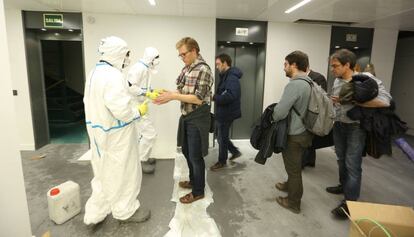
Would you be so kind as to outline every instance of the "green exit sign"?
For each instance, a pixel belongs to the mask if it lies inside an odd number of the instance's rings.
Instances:
[[[61,28],[63,27],[63,15],[61,14],[43,14],[44,27]]]

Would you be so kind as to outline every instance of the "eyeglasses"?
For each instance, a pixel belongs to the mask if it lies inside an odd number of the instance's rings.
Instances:
[[[178,57],[183,58],[191,51],[187,51],[187,52],[182,53],[178,55]]]
[[[330,67],[333,68],[337,68],[343,65],[339,64],[331,64]]]

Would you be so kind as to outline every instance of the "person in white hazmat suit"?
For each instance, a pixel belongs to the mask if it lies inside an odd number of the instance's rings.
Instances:
[[[151,85],[151,79],[153,74],[157,73],[155,67],[160,63],[159,53],[157,49],[152,47],[145,48],[143,57],[129,69],[127,79],[129,87],[129,91],[134,99],[134,102],[138,103],[142,103],[149,99],[153,100],[158,96],[159,90],[152,90]],[[148,115],[144,115],[140,120],[135,123],[138,128],[139,136],[139,158],[142,163],[142,172],[149,174],[154,173],[155,169],[155,159],[149,159],[150,154],[156,138],[157,133],[151,120]]]
[[[142,178],[141,166],[138,160],[137,133],[134,122],[146,114],[148,107],[146,103],[134,105],[131,102],[131,97],[127,89],[127,84],[121,70],[129,64],[129,50],[126,42],[117,37],[111,36],[101,40],[99,47],[100,59],[96,66],[90,73],[86,81],[84,94],[85,116],[92,154],[91,162],[94,176],[91,182],[92,194],[86,203],[84,221],[87,225],[100,223],[111,213],[114,218],[126,222],[141,222],[150,218],[150,210],[141,207],[137,197],[140,191]]]

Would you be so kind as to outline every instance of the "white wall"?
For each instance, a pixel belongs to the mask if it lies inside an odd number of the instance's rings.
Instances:
[[[0,219],[0,236],[6,236],[27,237],[31,236],[30,223],[23,178],[22,166],[17,144],[17,127],[14,100],[12,93],[12,82],[10,70],[10,64],[8,54],[8,48],[6,27],[3,0],[0,0],[0,70],[2,74],[0,78],[1,83],[0,90],[0,95],[2,118],[2,125],[0,137],[0,149],[2,153],[0,160],[0,188],[1,192],[0,199],[0,208],[1,212]]]
[[[13,89],[18,90],[18,96],[14,97],[16,115],[16,120],[18,127],[18,140],[20,150],[34,150],[34,137],[32,123],[32,118],[30,100],[29,88],[26,63],[23,27],[21,10],[13,9],[8,9],[5,11],[6,19],[7,38],[9,46],[9,56],[11,68],[12,85]],[[0,101],[0,105],[5,102]]]
[[[214,69],[215,45],[215,18],[179,17],[169,17],[153,16],[131,15],[101,14],[83,13],[84,33],[85,68],[87,76],[98,60],[97,47],[100,39],[106,36],[113,35],[123,38],[129,45],[131,50],[132,63],[140,58],[145,47],[150,46],[156,47],[160,52],[161,63],[159,66],[159,73],[153,77],[152,87],[155,88],[175,89],[175,81],[180,71],[184,65],[181,60],[177,57],[178,54],[175,45],[177,41],[186,36],[190,36],[196,39],[200,46],[202,55],[209,65]],[[158,135],[157,141],[152,154],[153,157],[162,158],[172,158],[176,149],[176,137],[178,122],[180,111],[178,102],[171,102],[168,104],[160,106],[152,105],[149,112],[152,116]],[[89,23],[91,18],[94,17],[94,23]]]
[[[387,29],[375,28],[374,33],[373,39],[373,43],[371,57],[371,61],[375,68],[376,76],[381,80],[382,80],[387,91],[390,91],[392,77],[394,65],[395,56],[399,31],[395,29]]]
[[[328,66],[329,50],[330,44],[331,26],[311,25],[288,23],[281,23],[269,22],[268,25],[267,41],[266,58],[266,69],[264,93],[264,99],[263,108],[266,108],[270,104],[279,101],[285,86],[288,82],[288,80],[283,69],[284,59],[289,53],[296,50],[300,50],[308,54],[311,68],[313,70],[321,73],[326,76]]]

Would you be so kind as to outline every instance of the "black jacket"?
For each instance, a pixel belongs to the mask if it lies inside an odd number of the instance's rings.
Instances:
[[[325,77],[321,74],[317,72],[311,70],[308,75],[308,76],[320,86],[326,91],[327,91],[327,81]]]
[[[185,123],[193,124],[198,128],[200,135],[202,156],[205,157],[208,153],[209,140],[210,118],[211,120],[210,113],[210,105],[204,104],[192,112],[186,115],[181,115],[179,122],[177,134],[177,146],[182,147],[187,146],[185,136],[186,133],[185,128]]]
[[[371,156],[375,158],[380,158],[380,156],[386,154],[391,155],[392,151],[391,144],[391,140],[392,136],[400,135],[404,133],[408,130],[406,123],[401,120],[394,112],[395,106],[394,102],[391,100],[391,106],[387,108],[367,108],[356,106],[354,108],[347,112],[348,117],[354,120],[359,120],[361,128],[367,131],[367,137],[365,147],[365,151]]]
[[[353,74],[352,79],[349,83],[344,84],[341,89],[339,95],[339,99],[341,104],[347,104],[355,102],[353,101],[360,103],[364,103],[373,99],[378,96],[379,90],[378,83],[372,78],[365,74],[359,73],[361,74]]]
[[[277,122],[273,122],[272,118],[273,110],[276,104],[275,103],[268,106],[263,113],[261,117],[259,122],[256,124],[250,139],[250,143],[255,149],[259,150],[255,158],[255,161],[260,164],[265,164],[266,160],[274,153],[280,153],[285,149],[287,140],[288,132],[288,127],[289,115],[285,118]]]
[[[220,122],[231,121],[241,117],[241,91],[239,79],[242,77],[243,73],[238,68],[234,67],[230,67],[227,71],[219,75],[220,79],[217,89],[213,98],[215,102],[216,106],[215,119]]]

